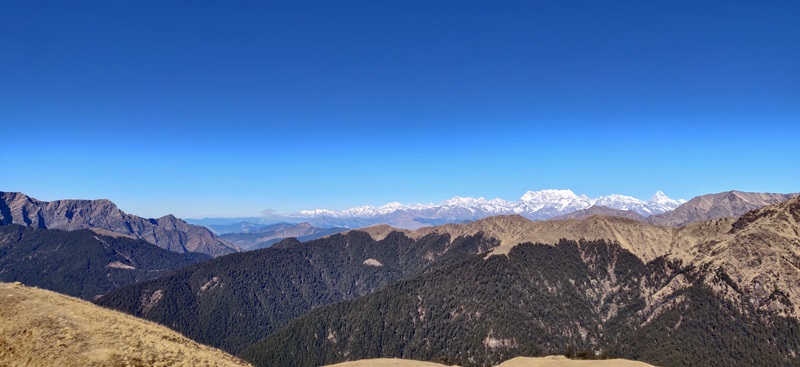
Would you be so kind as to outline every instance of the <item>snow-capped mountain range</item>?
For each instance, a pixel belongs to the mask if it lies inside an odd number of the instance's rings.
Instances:
[[[497,215],[518,214],[533,220],[548,219],[597,205],[620,210],[628,210],[646,216],[663,213],[674,209],[685,202],[685,200],[672,200],[659,190],[648,202],[629,196],[615,194],[591,199],[585,195],[577,195],[570,190],[527,191],[518,201],[508,201],[501,199],[492,199],[464,197],[455,197],[437,204],[404,204],[392,202],[382,206],[360,206],[338,211],[323,209],[305,210],[286,216],[295,220],[304,220],[319,226],[338,226],[353,228],[376,224],[388,224],[402,228],[415,229],[423,226],[474,220]]]

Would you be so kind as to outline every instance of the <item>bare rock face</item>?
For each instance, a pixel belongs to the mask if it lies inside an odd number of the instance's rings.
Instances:
[[[704,195],[696,197],[669,212],[648,217],[647,221],[656,225],[679,226],[700,221],[725,218],[736,218],[752,210],[789,200],[799,194],[755,193],[735,191]]]
[[[107,199],[93,200],[59,200],[48,202],[40,201],[19,192],[0,192],[0,224],[12,223],[39,228],[70,230],[91,228],[105,230],[138,238],[173,252],[198,252],[217,256],[240,251],[239,249],[221,239],[204,227],[191,225],[182,220],[170,215],[155,219],[147,219],[123,212],[113,203]]]

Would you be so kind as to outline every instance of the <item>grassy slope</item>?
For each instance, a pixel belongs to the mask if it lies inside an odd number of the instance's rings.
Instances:
[[[248,366],[248,364],[220,351],[197,343],[160,325],[117,312],[101,308],[85,301],[45,290],[8,283],[0,283],[0,366],[57,366],[61,367],[80,366]]]

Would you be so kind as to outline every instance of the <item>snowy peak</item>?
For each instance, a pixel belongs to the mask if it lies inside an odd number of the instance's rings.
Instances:
[[[507,201],[499,198],[488,200],[482,197],[477,198],[457,196],[436,204],[402,204],[398,202],[392,202],[382,206],[360,206],[338,211],[324,209],[308,210],[289,215],[289,218],[307,220],[318,226],[333,225],[353,228],[376,224],[389,224],[397,227],[412,229],[427,225],[460,222],[466,220],[476,220],[491,216],[517,214],[533,220],[547,219],[596,206],[601,206],[619,210],[627,210],[646,216],[663,213],[675,208],[684,202],[683,200],[672,200],[659,191],[648,202],[629,196],[614,194],[591,199],[585,195],[576,195],[572,190],[561,190],[549,189],[537,191],[528,191],[522,195],[518,201]]]
[[[615,209],[628,210],[618,206],[643,205],[645,204],[645,202],[634,197],[616,194],[605,196],[601,196],[596,200],[595,205],[603,206]]]
[[[653,195],[649,201],[649,202],[653,203],[666,204],[664,203],[675,202],[667,196],[661,191],[659,190]]]
[[[579,197],[570,190],[559,190],[547,189],[549,190],[533,191],[528,191],[521,197],[519,201],[526,202],[536,202],[549,201],[577,199]]]

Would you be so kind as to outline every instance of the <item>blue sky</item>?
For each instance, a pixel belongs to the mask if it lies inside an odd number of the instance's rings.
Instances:
[[[800,2],[688,1],[343,1],[299,2],[140,1],[54,2],[13,0],[0,2],[0,126],[2,130],[0,191],[21,191],[43,200],[67,198],[109,198],[127,212],[154,218],[169,213],[184,217],[257,215],[267,208],[283,213],[312,208],[340,209],[361,204],[381,205],[390,202],[438,202],[457,195],[515,200],[527,190],[565,188],[591,196],[619,193],[646,199],[658,189],[677,199],[726,190],[800,192]]]

